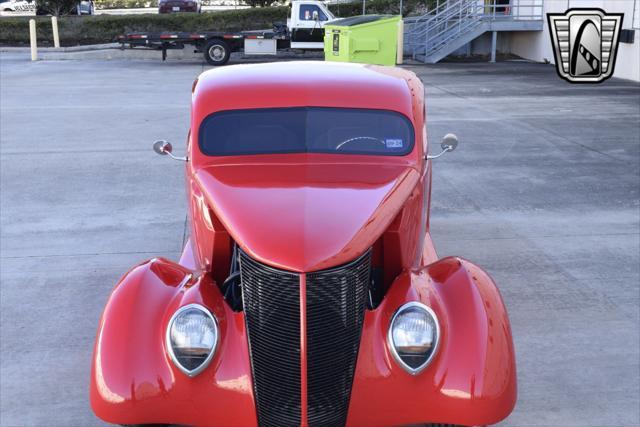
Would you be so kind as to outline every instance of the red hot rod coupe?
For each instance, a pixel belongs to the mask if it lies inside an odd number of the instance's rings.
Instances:
[[[187,158],[175,157],[170,144],[159,140],[153,149],[185,162],[191,236],[178,263],[159,257],[133,267],[116,286],[101,317],[94,351],[90,391],[92,409],[104,421],[123,424],[172,424],[206,426],[389,426],[436,423],[471,426],[496,423],[509,415],[516,402],[516,371],[510,323],[499,292],[489,275],[471,262],[455,257],[438,259],[428,232],[432,165],[427,149],[423,84],[414,74],[403,69],[351,64],[300,62],[236,66],[204,72],[194,84]],[[441,154],[456,147],[455,135],[444,138]]]

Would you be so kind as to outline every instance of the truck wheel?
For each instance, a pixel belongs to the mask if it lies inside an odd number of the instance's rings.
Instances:
[[[227,63],[229,59],[231,51],[229,45],[222,40],[215,39],[207,42],[204,49],[204,57],[207,62],[211,65],[218,66],[223,65]]]

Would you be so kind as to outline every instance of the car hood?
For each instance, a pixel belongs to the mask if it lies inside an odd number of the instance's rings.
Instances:
[[[206,196],[210,207],[239,246],[256,260],[277,268],[301,272],[320,270],[351,261],[369,248],[393,220],[419,180],[419,173],[410,165],[342,164],[266,164],[219,165],[209,166],[195,171],[195,178]]]

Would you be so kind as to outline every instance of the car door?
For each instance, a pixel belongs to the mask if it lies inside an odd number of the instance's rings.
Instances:
[[[297,11],[298,15],[293,29],[292,27],[291,44],[291,48],[313,48],[322,49],[324,44],[324,31],[323,24],[330,19],[319,6],[315,4],[309,4],[301,3]]]

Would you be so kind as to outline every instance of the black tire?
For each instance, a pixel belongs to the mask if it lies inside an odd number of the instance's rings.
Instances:
[[[230,47],[225,41],[218,39],[214,39],[208,41],[205,45],[203,52],[205,60],[211,65],[218,66],[225,65],[228,61],[230,57],[231,51]]]

